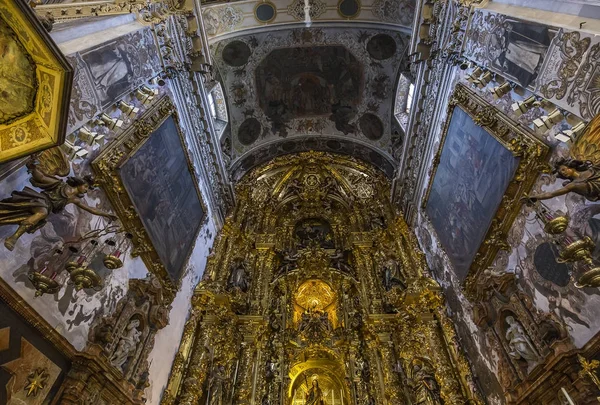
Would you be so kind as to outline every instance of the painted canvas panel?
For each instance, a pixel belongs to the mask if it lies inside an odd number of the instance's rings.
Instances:
[[[205,214],[201,200],[197,191],[196,182],[189,169],[188,162],[174,119],[171,115],[163,123],[121,168],[121,178],[162,262],[173,281],[179,280],[188,255],[189,256]]]
[[[467,36],[467,42],[465,50],[465,55],[520,83],[524,87],[534,85],[536,79],[542,70],[547,53],[557,32],[554,28],[539,24],[532,23],[487,11],[477,11],[474,15]]]
[[[426,211],[461,281],[465,278],[476,253],[484,238],[508,185],[512,179],[519,162],[517,158],[482,127],[478,126],[465,111],[457,107],[453,113],[427,204]]]
[[[98,45],[83,52],[78,52],[67,56],[75,70],[75,74],[69,116],[69,131],[76,128],[93,118],[100,112],[116,102],[162,70],[156,46],[150,28],[144,28]]]

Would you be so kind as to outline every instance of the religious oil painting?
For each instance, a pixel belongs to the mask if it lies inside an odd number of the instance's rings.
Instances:
[[[508,186],[512,179],[519,162],[508,149],[483,128],[475,124],[470,115],[461,108],[456,107],[453,112],[447,134],[442,148],[441,157],[431,187],[426,211],[444,248],[462,281],[466,277],[472,262],[485,236]]]
[[[26,114],[33,110],[37,86],[35,63],[29,56],[14,32],[4,20],[0,19],[0,59],[3,63],[0,63],[0,94],[0,124],[5,124]]]
[[[478,11],[474,15],[465,50],[465,55],[477,59],[487,59],[494,70],[512,78],[524,87],[533,86],[544,65],[547,53],[558,31],[548,26],[528,22],[498,14],[492,12]]]
[[[164,266],[173,281],[179,280],[186,261],[193,247],[196,237],[205,215],[205,211],[197,187],[195,179],[190,170],[187,157],[173,116],[169,116],[149,138],[122,166],[120,172],[123,183]]]
[[[83,56],[89,67],[94,83],[95,88],[99,91],[102,105],[108,101],[114,99],[130,88],[129,84],[134,75],[132,62],[130,60],[131,52],[128,52],[128,44],[116,42],[104,44],[98,49]]]

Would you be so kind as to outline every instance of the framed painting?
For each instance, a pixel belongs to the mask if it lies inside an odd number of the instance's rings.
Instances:
[[[137,125],[131,127],[127,130],[95,159],[92,165],[125,228],[133,235],[134,250],[132,254],[141,256],[149,270],[161,278],[166,287],[174,287],[178,284],[201,227],[207,217],[207,213],[177,120],[176,110],[169,97],[163,97],[140,118]]]
[[[549,149],[527,129],[518,125],[462,84],[458,84],[449,104],[448,118],[444,125],[441,144],[434,161],[433,173],[422,206],[455,270],[460,280],[470,284],[477,275],[491,264],[500,248],[507,248],[506,235],[521,207],[520,199],[529,191],[548,156]]]
[[[0,129],[0,163],[10,161],[61,144],[65,141],[70,96],[73,77],[73,69],[45,29],[28,3],[21,1],[2,1],[0,5],[0,49],[2,49],[2,62],[0,66]]]
[[[544,68],[546,57],[558,32],[556,28],[519,19],[500,14],[487,10],[477,10],[473,17],[467,35],[467,41],[465,51],[465,56],[481,62],[486,62],[491,69],[517,82],[524,87],[535,87],[537,78]]]

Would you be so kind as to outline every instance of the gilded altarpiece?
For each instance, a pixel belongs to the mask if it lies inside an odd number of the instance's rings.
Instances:
[[[361,404],[481,404],[467,363],[461,352],[452,326],[446,315],[441,288],[429,275],[423,256],[417,247],[415,238],[401,217],[388,202],[390,184],[382,173],[368,165],[352,158],[318,152],[309,152],[279,158],[252,171],[238,183],[236,207],[217,238],[203,279],[196,288],[191,311],[161,404]]]

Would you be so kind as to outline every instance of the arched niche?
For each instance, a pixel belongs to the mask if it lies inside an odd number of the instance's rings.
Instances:
[[[338,321],[337,307],[338,297],[334,289],[326,282],[320,279],[309,279],[302,283],[296,290],[294,297],[294,323],[297,327],[304,317],[309,316],[318,316],[323,313],[327,314],[329,321],[334,329],[337,327]]]
[[[350,392],[346,383],[346,372],[344,363],[338,354],[333,350],[322,347],[313,347],[306,350],[296,357],[289,372],[289,376],[290,382],[287,388],[287,394],[286,403],[289,405],[304,405],[305,396],[312,385],[315,379],[319,382],[319,386],[323,392],[325,401],[329,405],[333,405],[350,404]]]

